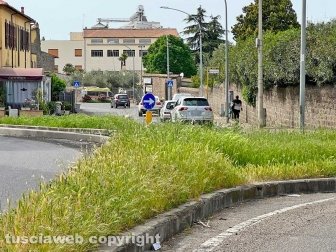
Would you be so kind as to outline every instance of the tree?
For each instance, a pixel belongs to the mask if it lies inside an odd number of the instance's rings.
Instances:
[[[189,47],[184,43],[182,39],[172,35],[168,35],[169,45],[169,67],[170,71],[176,74],[183,72],[186,77],[190,77],[197,73]],[[160,36],[153,44],[149,46],[147,55],[143,56],[143,64],[146,69],[146,73],[154,73],[165,74],[167,71],[167,45],[165,36]]]
[[[53,100],[58,100],[58,96],[60,92],[64,91],[66,87],[66,82],[58,77],[53,73],[51,77],[51,82],[52,96]]]
[[[262,21],[263,31],[270,31],[276,33],[280,31],[284,31],[293,28],[299,28],[300,26],[297,20],[297,16],[292,4],[291,0],[263,0],[263,6]],[[259,0],[254,0],[255,2],[243,8],[243,13],[235,19],[239,22],[232,27],[232,32],[234,40],[247,40],[245,39],[252,36],[256,38],[258,34],[258,6]]]
[[[210,17],[210,21],[207,25],[204,38],[203,45],[203,52],[208,53],[210,58],[212,57],[213,51],[221,44],[226,42],[222,39],[222,37],[225,33],[225,31],[219,21],[220,17],[222,16],[215,16],[215,17],[211,15]]]
[[[63,68],[63,72],[67,74],[68,75],[69,75],[75,72],[76,69],[75,68],[71,63],[67,63]]]
[[[121,67],[124,66],[126,66],[126,61],[128,57],[128,54],[127,53],[123,53],[119,58],[119,61],[121,61]]]

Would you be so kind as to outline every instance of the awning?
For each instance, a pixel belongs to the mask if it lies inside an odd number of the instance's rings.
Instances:
[[[24,80],[31,81],[42,81],[43,79],[43,68],[0,68],[0,80],[5,81],[10,81],[8,80],[15,81],[26,81]]]

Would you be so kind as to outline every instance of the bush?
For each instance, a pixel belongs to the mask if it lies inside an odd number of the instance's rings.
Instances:
[[[82,100],[84,101],[82,102],[87,102],[92,100],[92,98],[90,96],[86,95],[85,95]]]
[[[55,101],[51,101],[47,103],[47,105],[49,109],[50,114],[54,114],[56,110],[56,102]]]
[[[66,110],[71,110],[72,106],[69,102],[65,101],[62,103],[62,106],[65,111]]]

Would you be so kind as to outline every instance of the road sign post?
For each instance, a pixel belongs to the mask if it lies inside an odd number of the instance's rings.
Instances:
[[[208,100],[208,84],[209,74],[219,74],[219,68],[217,67],[207,67],[207,79],[206,94],[207,97],[206,97]]]
[[[143,100],[142,100],[144,108],[148,111],[146,111],[146,125],[147,125],[152,122],[152,113],[149,111],[148,110],[150,110],[154,108],[156,102],[155,100],[155,96],[153,94],[149,93],[147,93],[143,98]]]

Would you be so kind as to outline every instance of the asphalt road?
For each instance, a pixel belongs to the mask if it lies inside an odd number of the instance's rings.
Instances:
[[[207,252],[211,251],[218,252],[252,252],[256,251],[260,252],[279,251],[297,252],[336,251],[336,243],[335,239],[336,225],[336,193],[327,193],[323,194],[296,195],[265,199],[246,202],[224,210],[216,214],[207,220],[201,220],[203,224],[196,224],[191,228],[180,234],[162,245],[164,247],[159,251],[172,252]],[[208,223],[209,227],[205,227]]]
[[[64,140],[56,140],[20,138],[0,136],[0,213],[7,208],[7,199],[11,199],[11,206],[15,205],[16,200],[20,198],[23,192],[27,192],[31,189],[37,189],[41,180],[49,180],[55,177],[55,175],[60,173],[68,168],[70,164],[81,156],[81,153],[86,151],[85,144],[87,143],[78,143],[78,144]]]
[[[132,103],[130,108],[119,107],[117,108],[111,108],[110,103],[82,103],[80,109],[80,113],[83,113],[93,115],[103,115],[107,114],[121,116],[125,116],[127,115],[136,120],[140,122],[145,123],[145,116],[139,117],[138,114],[138,107],[136,104]],[[153,115],[153,119],[152,122],[155,123],[160,123],[159,116]]]

